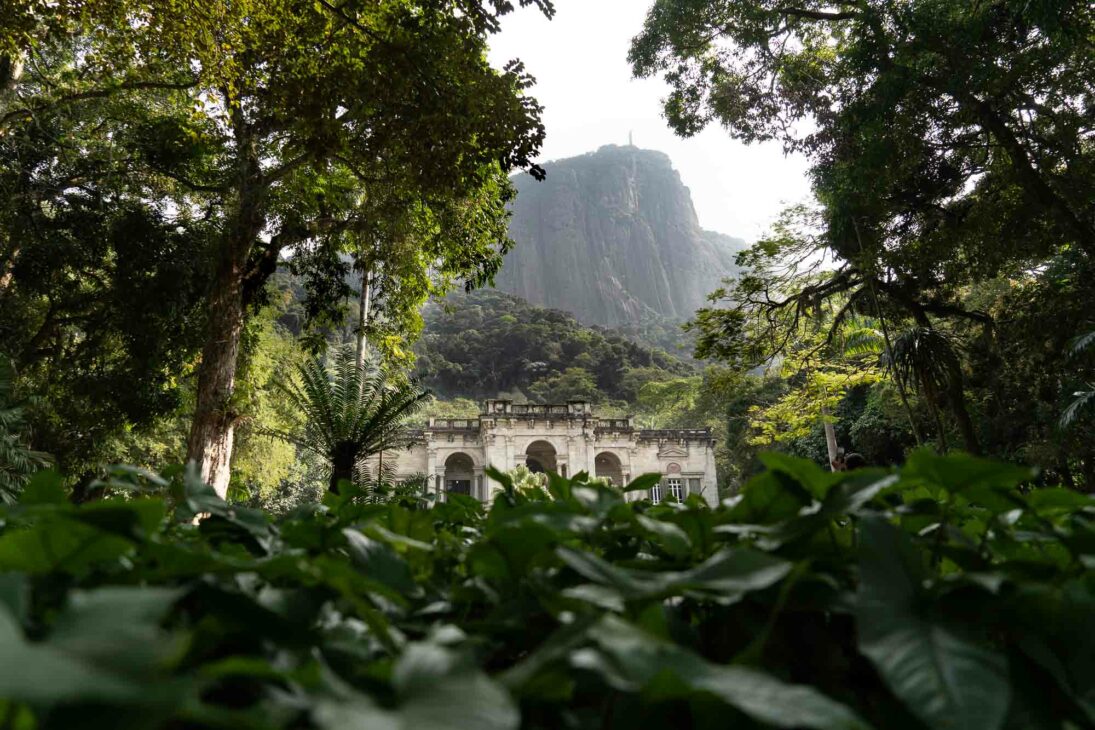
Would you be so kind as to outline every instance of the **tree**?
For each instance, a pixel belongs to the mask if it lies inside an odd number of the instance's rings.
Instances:
[[[657,0],[629,55],[637,75],[664,74],[672,89],[664,105],[667,118],[677,132],[690,135],[713,120],[724,124],[733,136],[748,141],[772,139],[808,153],[817,161],[816,178],[824,194],[842,202],[832,214],[863,216],[870,231],[882,238],[955,232],[954,225],[988,245],[998,226],[982,228],[979,208],[1009,206],[1016,215],[1026,208],[1028,221],[1013,231],[1014,245],[1003,255],[1012,257],[1024,244],[1071,241],[1091,254],[1095,251],[1092,211],[1091,147],[1082,143],[1092,124],[1093,59],[1088,42],[1095,22],[1089,3],[1073,0],[1046,6],[1026,3],[902,2],[805,2],[799,3]],[[1014,226],[1023,220],[1017,215],[999,222]]]
[[[198,210],[165,208],[161,204],[176,183],[143,173],[136,161],[161,149],[165,135],[187,119],[187,106],[176,103],[157,103],[122,92],[83,100],[79,105],[58,104],[35,111],[32,122],[16,124],[0,133],[0,264],[5,282],[0,287],[0,340],[18,368],[22,388],[36,397],[36,407],[27,414],[33,426],[34,447],[51,453],[65,473],[90,477],[106,457],[136,462],[136,455],[118,451],[118,443],[149,431],[185,401],[188,370],[198,350],[204,321],[202,297],[209,270],[208,246],[214,227]],[[56,79],[48,70],[70,66],[77,49],[62,45],[39,49],[18,90],[34,100]],[[177,164],[189,164],[199,155],[196,149],[184,146],[176,151]]]
[[[508,244],[504,223],[509,169],[527,167],[543,139],[539,105],[523,94],[531,82],[517,62],[497,72],[485,60],[486,41],[511,3],[401,1],[384,3],[277,0],[259,3],[210,3],[200,10],[165,2],[96,4],[68,17],[67,36],[30,34],[31,52],[68,43],[82,50],[35,72],[42,78],[3,116],[4,125],[27,125],[46,110],[121,95],[136,95],[155,103],[187,106],[190,116],[147,128],[120,123],[130,133],[143,132],[160,143],[133,160],[134,172],[177,184],[157,202],[161,210],[200,211],[210,226],[209,253],[211,265],[194,416],[188,440],[188,457],[200,463],[203,476],[224,493],[238,415],[232,403],[242,333],[284,251],[338,248],[340,238],[369,231],[369,201],[378,198],[412,201],[430,219],[432,236],[420,260],[476,285],[491,276]],[[522,0],[551,13],[548,0]]]
[[[269,430],[273,434],[323,458],[330,466],[329,490],[338,494],[340,482],[354,482],[369,457],[404,445],[407,420],[417,413],[429,399],[430,394],[411,382],[390,378],[376,366],[357,367],[355,350],[346,345],[335,349],[329,370],[317,357],[295,367],[295,379],[279,382],[277,387],[299,410],[305,420],[298,432]]]
[[[629,56],[638,76],[662,74],[673,88],[664,107],[670,124],[681,134],[692,134],[714,120],[744,141],[777,140],[810,156],[819,203],[813,249],[832,263],[815,279],[792,291],[754,290],[774,297],[762,304],[770,310],[804,311],[817,299],[840,296],[854,309],[865,297],[888,318],[912,318],[918,327],[931,327],[933,318],[953,321],[957,327],[983,327],[993,324],[985,312],[963,306],[964,287],[1000,276],[1021,276],[1070,248],[1082,253],[1090,270],[1095,244],[1091,131],[1095,125],[1093,58],[1088,43],[1095,21],[1088,3],[1073,1],[1047,7],[1030,3],[884,2],[794,3],[657,1]],[[733,315],[707,315],[713,327],[734,328]]]

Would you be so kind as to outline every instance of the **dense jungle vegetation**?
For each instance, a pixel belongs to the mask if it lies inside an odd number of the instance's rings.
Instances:
[[[508,0],[212,0],[14,0],[0,17],[0,728],[605,728],[656,727],[1064,729],[1095,726],[1095,242],[1095,9],[1080,0],[655,1],[629,55],[635,75],[666,80],[665,118],[683,136],[717,123],[742,142],[775,141],[808,157],[816,200],[794,206],[738,260],[741,269],[687,325],[695,363],[637,342],[487,291],[445,304],[449,291],[484,289],[505,261],[511,172],[544,173],[536,164],[545,133],[532,80],[517,60],[498,70],[485,60],[490,39],[516,5]],[[724,492],[720,505],[644,499],[657,474],[621,487],[588,478],[495,473],[490,503],[428,494],[418,482],[395,484],[376,456],[402,443],[416,418],[468,411],[471,398],[496,390],[550,401],[575,396],[634,411],[644,425],[716,425]],[[841,473],[827,470],[837,447],[862,452],[871,467]],[[552,16],[551,0],[518,2]],[[414,369],[445,398],[431,402]]]
[[[693,367],[663,351],[643,345],[605,329],[583,327],[569,314],[533,306],[518,298],[495,291],[487,290],[452,296],[426,309],[424,335],[416,346],[417,371],[423,383],[440,396],[483,399],[507,393],[522,401],[559,403],[571,398],[583,398],[601,404],[615,404],[624,409],[635,404],[644,384],[693,373]]]

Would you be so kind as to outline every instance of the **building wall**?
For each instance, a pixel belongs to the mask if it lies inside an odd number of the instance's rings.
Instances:
[[[455,454],[467,454],[474,466],[473,496],[486,501],[495,485],[483,471],[488,464],[503,472],[526,463],[529,447],[539,442],[550,444],[555,453],[555,472],[568,476],[584,471],[596,476],[596,457],[605,453],[617,457],[624,483],[642,474],[653,472],[680,479],[693,491],[698,491],[712,506],[718,502],[712,438],[706,429],[683,429],[654,431],[635,429],[630,419],[601,419],[594,414],[588,403],[576,401],[563,405],[527,406],[497,400],[487,401],[479,419],[434,419],[409,447],[395,454],[398,475],[402,478],[425,473],[431,491],[444,494],[445,462]],[[629,492],[629,498],[640,499],[645,495]]]

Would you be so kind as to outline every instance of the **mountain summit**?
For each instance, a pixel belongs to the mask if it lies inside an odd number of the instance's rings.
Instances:
[[[518,192],[509,231],[517,246],[508,254],[495,286],[538,305],[569,311],[584,323],[608,326],[625,326],[655,319],[683,321],[704,304],[706,295],[718,287],[722,278],[734,272],[734,256],[745,244],[742,240],[701,229],[688,191],[665,153],[626,146],[607,145],[590,154],[546,164],[547,179],[539,183],[526,174],[513,179]]]

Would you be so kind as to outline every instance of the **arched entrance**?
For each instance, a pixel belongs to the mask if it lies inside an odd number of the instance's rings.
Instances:
[[[554,472],[558,473],[557,457],[555,448],[547,441],[539,440],[531,443],[526,450],[526,465],[533,473]]]
[[[445,462],[444,486],[447,493],[471,495],[474,477],[474,463],[469,455],[462,453],[454,453],[447,458]]]
[[[614,453],[605,451],[598,454],[595,458],[595,476],[598,478],[608,478],[614,486],[623,486],[623,471],[621,461]]]

